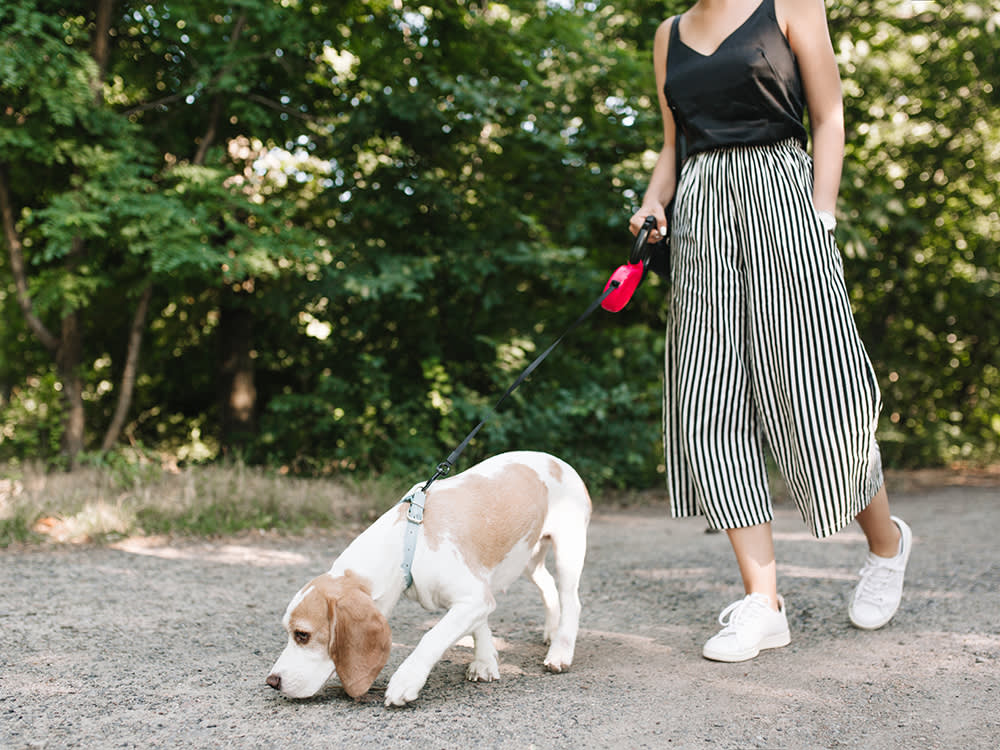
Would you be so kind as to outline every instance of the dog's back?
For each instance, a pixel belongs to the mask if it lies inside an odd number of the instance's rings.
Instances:
[[[436,549],[447,540],[459,550],[468,565],[491,571],[501,567],[518,545],[526,547],[525,554],[512,556],[521,563],[512,573],[511,580],[521,573],[530,553],[543,538],[554,539],[572,528],[573,533],[585,532],[590,514],[590,499],[583,481],[568,464],[548,454],[523,451],[506,453],[491,458],[454,477],[437,481],[428,491],[424,521],[425,540],[429,547]],[[495,581],[502,589],[511,581]]]

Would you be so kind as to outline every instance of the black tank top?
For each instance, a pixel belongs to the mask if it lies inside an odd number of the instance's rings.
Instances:
[[[675,17],[671,28],[664,91],[678,129],[683,137],[686,156],[713,149],[743,145],[764,145],[796,137],[805,147],[807,136],[803,121],[805,98],[797,61],[776,19],[773,0],[763,0],[750,17],[709,55],[703,55],[684,44],[679,35],[679,17]]]

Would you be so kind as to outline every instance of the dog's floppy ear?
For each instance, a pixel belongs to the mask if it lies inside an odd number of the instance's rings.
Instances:
[[[330,649],[330,654],[343,687],[349,696],[356,699],[367,692],[388,660],[391,648],[391,632],[387,620],[375,606],[371,596],[362,587],[350,586],[336,601],[333,617],[333,637]]]

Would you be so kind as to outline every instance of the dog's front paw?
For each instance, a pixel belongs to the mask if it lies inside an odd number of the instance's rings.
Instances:
[[[404,706],[416,700],[427,678],[426,672],[422,674],[403,663],[391,677],[386,690],[385,706]]]
[[[500,679],[499,665],[497,659],[495,657],[491,660],[474,659],[469,665],[467,671],[467,677],[469,681],[491,682]]]

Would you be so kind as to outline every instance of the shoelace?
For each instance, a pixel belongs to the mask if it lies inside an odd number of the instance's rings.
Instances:
[[[765,606],[759,601],[748,596],[743,599],[735,601],[726,607],[719,615],[719,624],[727,628],[734,627],[744,620],[748,617],[747,613],[753,609]]]
[[[880,602],[885,600],[887,590],[892,585],[895,571],[885,565],[873,560],[868,559],[860,571],[860,580],[857,590],[856,598],[862,598]]]

